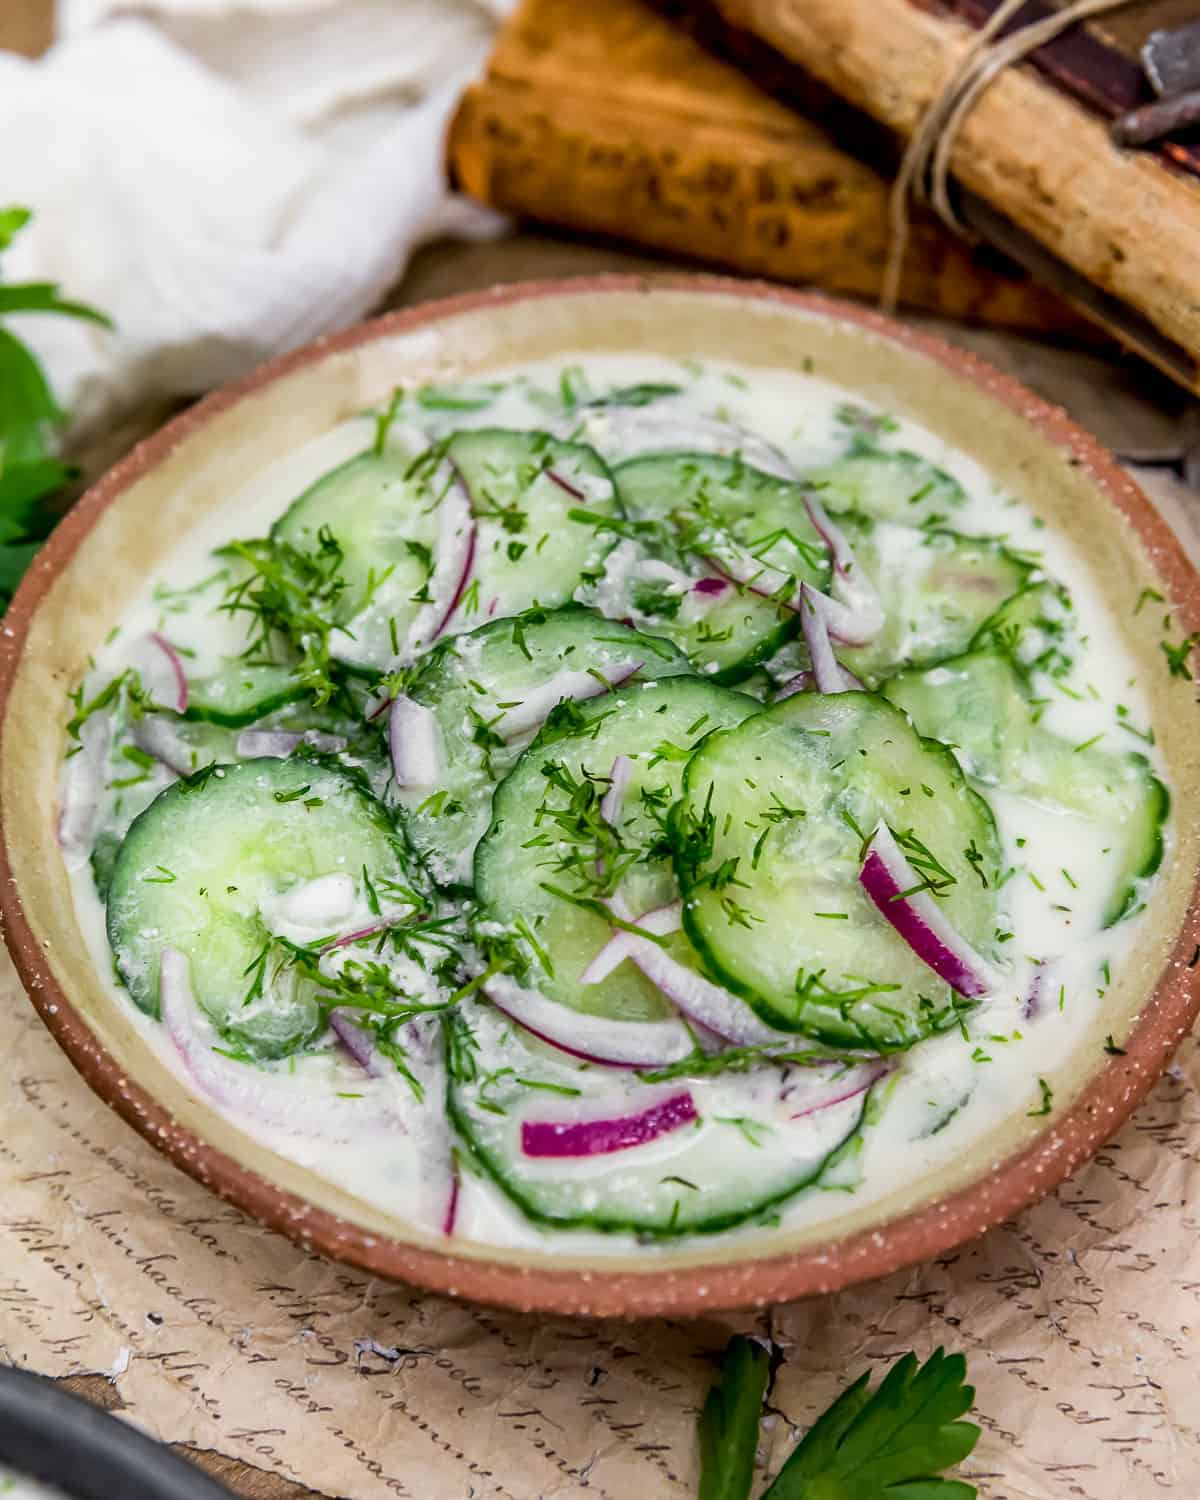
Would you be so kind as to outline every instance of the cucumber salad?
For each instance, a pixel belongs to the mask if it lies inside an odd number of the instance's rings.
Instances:
[[[253,475],[178,549],[102,645],[70,698],[58,833],[97,966],[189,1089],[276,1150],[423,1233],[447,1241],[642,1256],[691,1236],[808,1228],[927,1181],[1017,1116],[1054,1113],[1054,1078],[1103,1004],[1163,856],[1169,805],[1144,699],[1115,621],[1067,541],[960,452],[810,374],[601,355],[440,386],[412,384]]]

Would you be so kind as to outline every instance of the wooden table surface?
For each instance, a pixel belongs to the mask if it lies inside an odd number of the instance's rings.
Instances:
[[[1134,361],[1061,348],[996,333],[935,325],[950,338],[970,346],[1064,405],[1117,449],[1155,449],[1177,441],[1178,421],[1188,402],[1161,378]],[[656,263],[644,256],[540,233],[522,232],[491,244],[437,244],[420,251],[387,305],[398,306],[497,282],[616,269],[643,269]],[[0,0],[0,48],[37,56],[51,40],[53,0]],[[314,1493],[273,1474],[211,1452],[190,1454],[248,1500],[300,1500]],[[113,1405],[118,1399],[113,1386],[104,1376],[82,1376],[64,1382],[102,1404]]]

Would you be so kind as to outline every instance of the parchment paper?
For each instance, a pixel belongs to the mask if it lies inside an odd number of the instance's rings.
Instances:
[[[51,1375],[107,1373],[126,1417],[162,1438],[234,1457],[326,1496],[596,1500],[692,1500],[696,1493],[695,1416],[730,1328],[769,1333],[786,1355],[774,1390],[773,1463],[850,1376],[913,1347],[923,1353],[940,1343],[967,1353],[985,1436],[964,1471],[988,1500],[1147,1500],[1163,1491],[1190,1498],[1200,1492],[1200,1374],[1194,1340],[1200,1329],[1200,1044],[1189,1038],[1175,1066],[1115,1143],[1049,1201],[945,1260],[859,1289],[752,1318],[624,1325],[522,1317],[470,1308],[379,1283],[302,1253],[181,1176],[93,1097],[41,1026],[0,958],[0,1041],[8,1061],[0,1091],[0,1355]],[[292,1495],[291,1487],[264,1489],[243,1472],[243,1493]]]
[[[984,1437],[963,1471],[987,1500],[1148,1500],[1161,1494],[1200,1496],[1200,1043],[1189,1038],[1173,1068],[1119,1138],[1051,1199],[955,1255],[867,1287],[754,1317],[631,1324],[577,1322],[488,1312],[379,1283],[298,1251],[190,1183],[94,1098],[42,1027],[0,953],[0,1357],[56,1377],[71,1377],[130,1421],[187,1450],[255,1500],[410,1496],[425,1500],[695,1500],[695,1417],[731,1329],[769,1334],[783,1352],[762,1459],[773,1471],[799,1433],[850,1378],[907,1350],[945,1345],[967,1354]],[[1194,546],[1188,499],[1151,474],[1149,487]]]

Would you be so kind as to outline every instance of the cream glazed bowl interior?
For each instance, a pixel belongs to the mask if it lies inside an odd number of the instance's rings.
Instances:
[[[1193,682],[1164,670],[1160,610],[1133,612],[1144,588],[1162,594],[1180,632],[1200,628],[1200,581],[1172,534],[1119,466],[1065,416],[977,359],[863,309],[761,285],[679,276],[659,278],[614,277],[506,287],[381,318],[278,361],[199,403],[142,445],[91,489],[55,533],[21,588],[0,637],[0,899],[7,941],[32,1002],[90,1086],[175,1164],[250,1214],[305,1245],[376,1274],[507,1307],[599,1315],[679,1314],[765,1304],[832,1290],[946,1251],[1039,1198],[1102,1146],[1160,1074],[1200,1008],[1192,959],[1200,934],[1195,878],[1200,830],[1200,749]],[[81,932],[55,830],[68,691],[83,676],[88,655],[174,547],[270,462],[385,398],[397,383],[487,378],[490,372],[534,361],[625,350],[815,373],[858,397],[908,417],[981,464],[1001,490],[1019,497],[1052,529],[1067,534],[1138,665],[1174,800],[1168,856],[1129,955],[1066,1065],[1054,1071],[1052,1112],[1032,1118],[1023,1097],[992,1134],[931,1177],[859,1207],[847,1196],[842,1213],[811,1228],[763,1228],[727,1242],[699,1239],[625,1259],[444,1241],[422,1232],[261,1145],[195,1093],[152,1051],[114,986],[98,972]]]

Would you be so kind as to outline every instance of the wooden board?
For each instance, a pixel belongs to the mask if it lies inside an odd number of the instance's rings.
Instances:
[[[640,0],[608,0],[605,5],[581,7],[572,0],[525,0],[499,39],[484,81],[467,92],[450,132],[450,162],[457,181],[471,195],[506,211],[785,281],[814,282],[838,292],[872,298],[879,292],[887,248],[887,181],[880,171],[843,150],[827,130],[764,91]],[[968,321],[1078,335],[1082,325],[1051,295],[972,252],[928,218],[919,219],[901,293],[905,304]]]

